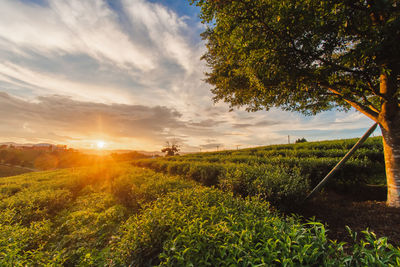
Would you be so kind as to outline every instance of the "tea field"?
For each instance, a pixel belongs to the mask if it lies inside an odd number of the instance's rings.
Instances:
[[[277,145],[247,149],[193,154],[135,161],[134,165],[173,175],[180,175],[208,186],[215,186],[241,196],[258,196],[280,207],[289,207],[301,202],[305,197],[340,160],[356,142],[357,138],[341,140],[318,142],[310,142],[288,145]],[[328,188],[339,190],[347,190],[365,185],[385,185],[386,181],[381,137],[370,138],[356,152],[348,162],[336,174],[328,185]]]
[[[306,191],[313,182],[309,174],[305,179],[302,175],[311,163],[293,164],[296,152],[310,148],[304,147],[277,146],[273,149],[266,148],[182,156],[165,159],[134,161],[138,165],[145,165],[166,173],[162,173],[125,163],[100,162],[95,166],[23,174],[18,176],[0,178],[0,266],[218,266],[400,266],[400,250],[394,247],[383,237],[379,238],[373,233],[366,231],[358,236],[349,230],[352,242],[345,244],[327,237],[327,229],[323,224],[310,220],[304,220],[295,215],[284,215],[265,200],[270,198],[273,203],[283,203],[300,198],[295,192]],[[359,155],[351,164],[360,169],[367,161],[379,162],[379,156],[371,153],[363,156]],[[275,160],[273,164],[266,163],[267,157]],[[338,151],[345,148],[335,147],[329,152]],[[377,142],[373,139],[369,145],[374,148]],[[277,150],[286,154],[272,156]],[[357,180],[364,182],[370,178],[366,176]],[[324,157],[310,157],[316,162]],[[237,162],[239,158],[246,158],[250,160]]]

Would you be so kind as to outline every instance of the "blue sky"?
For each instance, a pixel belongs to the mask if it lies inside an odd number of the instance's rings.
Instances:
[[[167,140],[175,139],[180,142],[184,151],[212,150],[217,146],[227,149],[239,146],[246,147],[287,142],[287,134],[293,140],[304,137],[308,140],[322,140],[360,136],[372,123],[367,117],[353,111],[347,113],[331,111],[311,117],[276,110],[248,113],[243,110],[230,111],[225,103],[213,103],[209,85],[203,81],[207,66],[199,59],[206,49],[199,35],[205,29],[198,17],[199,9],[186,1],[106,0],[1,0],[0,8],[0,142],[40,142],[63,143],[76,148],[92,147],[99,140],[104,140],[108,149],[120,149],[159,150]]]

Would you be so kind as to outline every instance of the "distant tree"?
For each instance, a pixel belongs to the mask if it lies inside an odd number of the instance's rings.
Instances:
[[[190,0],[201,7],[201,18],[208,27],[202,35],[206,41],[208,52],[203,56],[211,70],[207,75],[207,82],[214,86],[213,90],[215,101],[223,100],[234,106],[247,106],[248,112],[279,107],[285,110],[313,114],[334,108],[348,110],[351,106],[379,124],[382,130],[388,189],[387,205],[400,207],[400,107],[399,103],[400,67],[400,0],[343,0],[339,1],[303,0],[296,1],[288,0]]]
[[[13,154],[6,160],[7,163],[15,166],[16,165],[20,165],[21,162],[18,156],[19,155]]]
[[[37,169],[43,170],[47,170],[54,169],[58,167],[58,160],[56,156],[47,153],[41,155],[35,159],[34,166]]]
[[[179,155],[178,153],[180,150],[180,148],[178,144],[174,141],[170,142],[168,141],[167,140],[166,145],[161,151],[161,152],[166,153],[165,156],[170,156]]]
[[[145,158],[149,158],[150,156],[144,154],[136,151],[130,151],[132,152],[120,153],[112,153],[111,156],[115,161],[127,161],[139,159]]]
[[[304,138],[299,138],[294,142],[297,143],[304,143],[308,141],[303,137]]]

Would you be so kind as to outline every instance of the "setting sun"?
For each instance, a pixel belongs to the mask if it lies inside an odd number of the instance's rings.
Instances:
[[[104,148],[105,144],[105,142],[103,141],[98,141],[97,144],[97,148],[100,149]]]

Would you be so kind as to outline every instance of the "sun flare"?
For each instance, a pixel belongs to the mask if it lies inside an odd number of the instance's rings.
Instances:
[[[97,148],[100,149],[104,148],[105,144],[105,142],[103,141],[98,141],[97,144]]]

